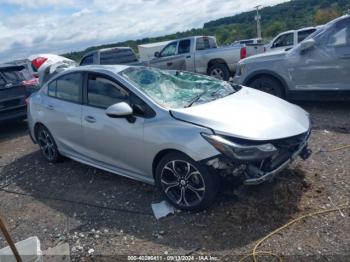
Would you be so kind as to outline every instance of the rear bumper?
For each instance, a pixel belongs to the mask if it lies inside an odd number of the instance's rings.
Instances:
[[[275,169],[271,171],[267,172],[263,172],[263,171],[254,166],[247,166],[246,172],[254,175],[254,178],[249,178],[244,180],[244,184],[247,185],[257,185],[267,181],[271,180],[282,171],[292,162],[299,156],[304,160],[305,160],[311,155],[311,151],[312,150],[308,149],[308,146],[306,142],[300,148],[300,149],[295,152],[291,157],[281,164]]]

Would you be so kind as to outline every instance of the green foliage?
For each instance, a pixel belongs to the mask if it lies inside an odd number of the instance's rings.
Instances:
[[[350,6],[350,0],[293,0],[270,7],[266,7],[261,10],[262,22],[262,33],[265,41],[271,39],[279,33],[283,31],[321,24],[325,23],[344,13]],[[63,55],[74,60],[79,61],[83,54],[96,49],[123,46],[128,46],[132,48],[137,52],[137,45],[155,42],[171,40],[178,38],[196,35],[212,35],[216,36],[219,45],[228,45],[239,39],[244,39],[256,37],[256,28],[254,19],[255,11],[251,11],[236,15],[219,19],[205,23],[203,28],[195,28],[183,32],[179,32],[159,37],[147,38],[132,40],[110,44],[90,47],[83,51],[77,52],[73,52]]]

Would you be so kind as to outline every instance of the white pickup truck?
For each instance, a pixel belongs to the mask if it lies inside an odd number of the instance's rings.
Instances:
[[[161,51],[155,53],[155,58],[147,62],[148,65],[154,67],[171,70],[183,70],[195,72],[202,74],[206,74],[224,80],[228,80],[235,72],[238,61],[249,56],[264,52],[264,47],[262,44],[242,45],[237,45],[218,48],[215,37],[209,36],[194,36],[175,40],[166,45]]]
[[[286,31],[279,34],[266,46],[266,51],[288,50],[292,48],[301,42],[311,34],[316,31],[318,27],[308,27],[306,28],[302,28],[302,29]]]

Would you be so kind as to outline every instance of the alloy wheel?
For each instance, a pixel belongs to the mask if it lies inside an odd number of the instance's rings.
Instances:
[[[38,138],[38,142],[45,158],[50,161],[54,160],[57,153],[57,151],[53,140],[51,136],[47,130],[43,128],[39,130]]]
[[[210,73],[211,76],[218,79],[223,80],[224,78],[224,72],[219,68],[214,68]]]
[[[192,207],[197,205],[202,202],[204,197],[206,188],[202,174],[193,165],[186,161],[182,160],[174,160],[167,163],[163,168],[161,172],[161,178],[160,180],[162,188],[164,192],[170,200],[178,205],[185,207]]]

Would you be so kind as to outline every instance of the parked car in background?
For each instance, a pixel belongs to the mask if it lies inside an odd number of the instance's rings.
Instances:
[[[317,30],[317,28],[315,27],[306,27],[308,28],[304,28],[296,30],[292,30],[284,32],[279,34],[267,45],[266,46],[266,51],[288,50],[295,46]]]
[[[0,67],[0,122],[7,120],[17,119],[26,117],[26,104],[25,99],[33,93],[39,89],[38,82],[32,79],[32,77],[23,65],[9,64],[1,64]]]
[[[207,36],[195,36],[176,40],[171,42],[160,51],[155,54],[155,58],[149,61],[150,66],[162,69],[175,70],[184,70],[209,75],[218,79],[227,80],[235,73],[236,65],[239,60],[249,56],[264,52],[264,47],[261,45],[244,45],[223,47],[219,48],[217,45],[215,37]]]
[[[86,65],[97,64],[105,65],[128,64],[133,64],[138,63],[138,60],[132,48],[128,47],[112,47],[114,48],[110,48],[95,50],[88,53],[83,56],[79,64],[82,65]]]
[[[219,189],[219,176],[225,174],[242,178],[247,185],[255,185],[271,179],[297,157],[307,158],[310,154],[307,145],[310,129],[309,115],[299,107],[265,93],[249,88],[239,86],[207,76],[182,71],[165,71],[148,67],[112,66],[92,65],[68,69],[51,78],[39,91],[28,99],[28,120],[30,133],[34,141],[39,144],[43,155],[49,162],[56,162],[63,155],[83,163],[124,176],[152,184],[156,184],[166,199],[178,208],[186,210],[199,210],[208,207],[213,201]]]
[[[315,100],[328,99],[350,99],[350,16],[346,15],[332,21],[320,28],[297,46],[286,52],[284,51],[267,53],[248,58],[240,61],[237,67],[237,73],[234,79],[235,83],[252,87],[283,98],[292,99],[311,99]]]
[[[63,64],[65,68],[68,65],[77,65],[75,64],[77,63],[72,60],[65,57],[53,54],[39,54],[35,55],[31,55],[28,59],[27,61],[28,68],[33,76],[34,76],[39,79],[39,85],[46,81],[51,77],[53,76],[52,71],[58,72],[60,70],[56,70],[56,67],[61,67]]]

